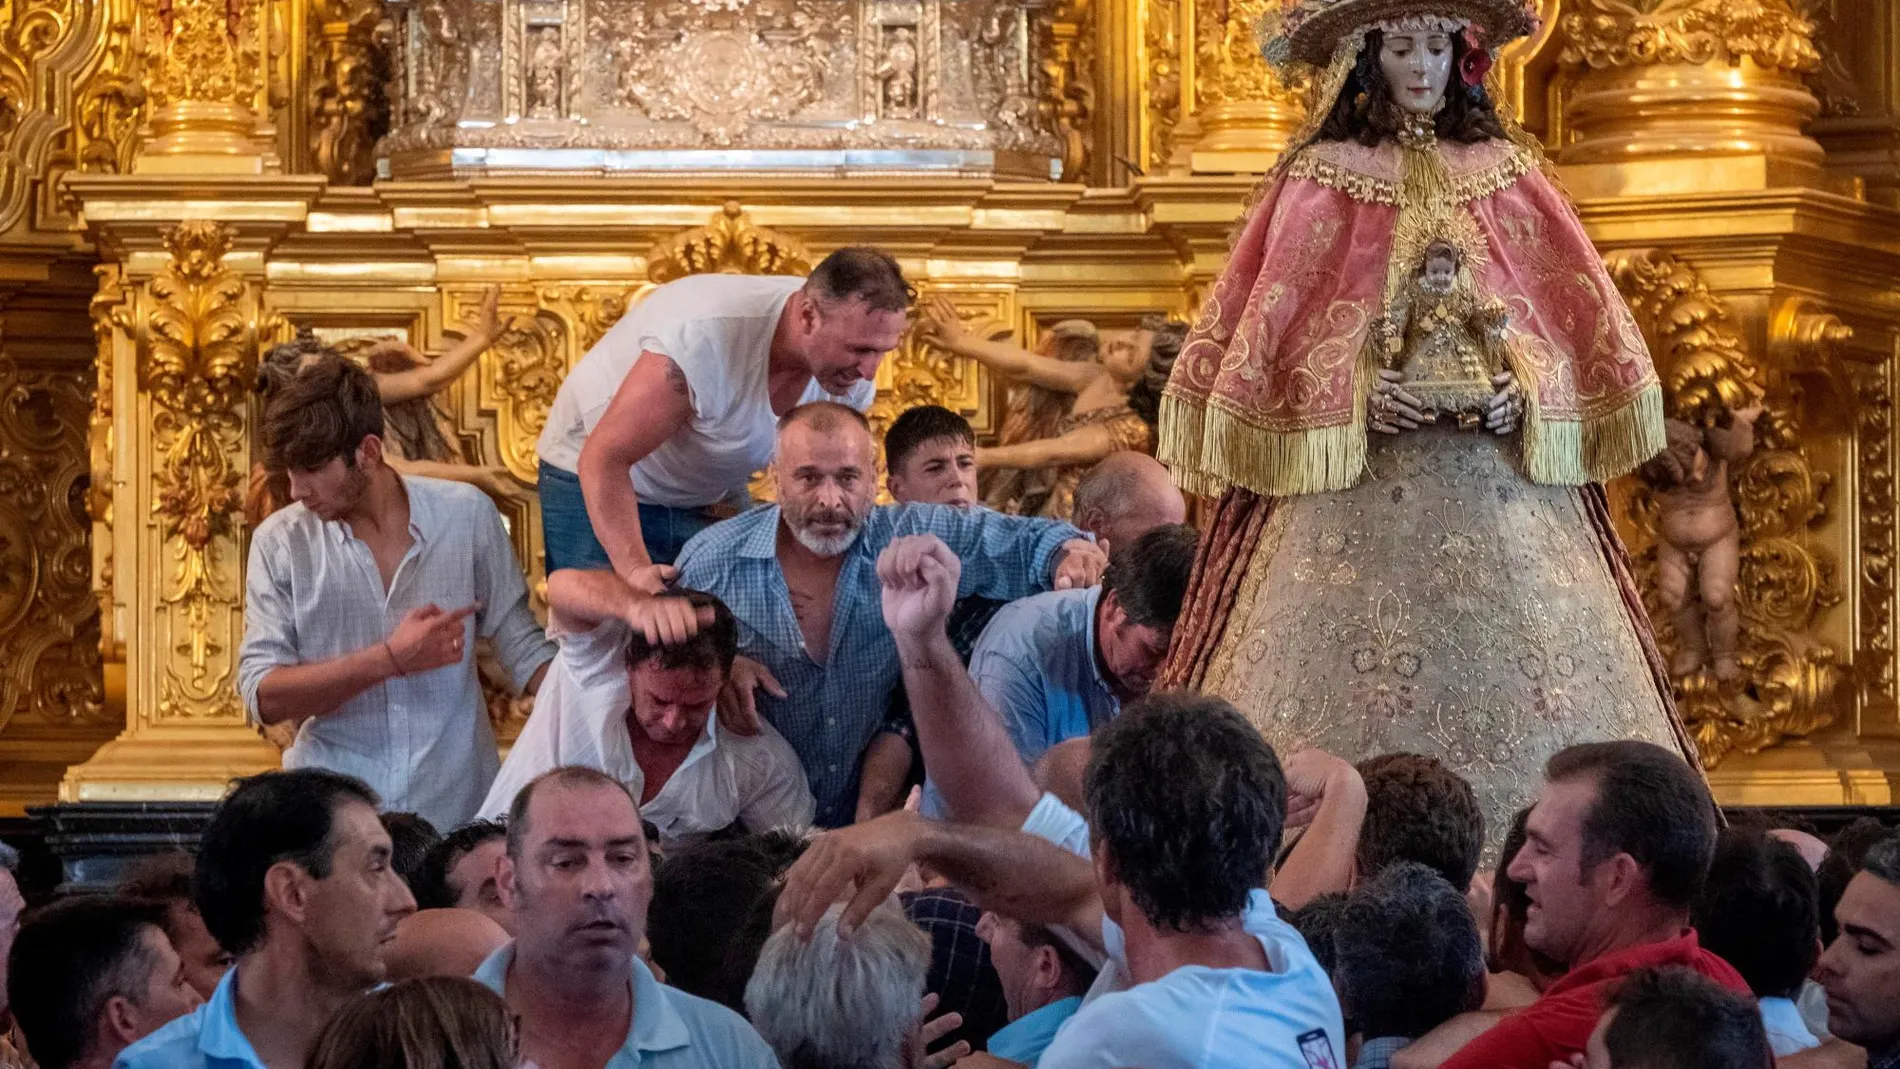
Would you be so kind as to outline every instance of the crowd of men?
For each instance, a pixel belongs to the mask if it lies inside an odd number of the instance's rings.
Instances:
[[[971,424],[934,405],[903,412],[878,441],[865,417],[878,360],[900,340],[912,295],[895,263],[875,250],[845,249],[800,279],[691,278],[658,289],[613,328],[564,383],[540,445],[548,626],[538,624],[502,517],[478,488],[400,474],[385,461],[377,385],[348,359],[321,355],[275,392],[262,426],[270,467],[287,474],[293,500],[253,532],[239,690],[257,722],[295,726],[284,769],[239,781],[216,810],[195,854],[149,858],[113,894],[73,897],[27,914],[11,875],[0,875],[0,950],[10,1030],[0,1066],[243,1069],[355,1066],[783,1066],[787,1069],[1266,1066],[1290,1069],[1900,1067],[1900,836],[1866,820],[1826,843],[1802,831],[1724,823],[1699,772],[1670,752],[1638,741],[1575,745],[1549,761],[1541,796],[1509,829],[1486,828],[1470,784],[1432,757],[1278,753],[1224,700],[1152,689],[1193,572],[1197,538],[1165,469],[1141,453],[1112,454],[1080,483],[1069,520],[1002,515],[979,505]],[[481,695],[478,649],[534,704],[521,736],[501,762]],[[774,474],[775,501],[744,510],[745,478],[762,465]]]

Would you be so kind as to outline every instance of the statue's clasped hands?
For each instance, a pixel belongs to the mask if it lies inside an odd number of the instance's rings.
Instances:
[[[1499,390],[1487,403],[1484,424],[1487,429],[1498,435],[1507,435],[1518,429],[1522,421],[1527,402],[1524,388],[1517,383],[1513,374],[1507,370],[1493,377],[1490,383]]]
[[[1370,429],[1381,434],[1396,434],[1403,430],[1417,429],[1422,424],[1433,422],[1434,416],[1426,412],[1426,407],[1422,401],[1402,387],[1404,376],[1402,372],[1394,369],[1380,369],[1378,380],[1368,394],[1367,410]]]

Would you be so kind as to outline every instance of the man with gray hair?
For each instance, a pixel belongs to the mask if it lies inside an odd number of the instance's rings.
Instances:
[[[833,906],[816,925],[810,940],[801,939],[793,926],[783,926],[766,941],[745,992],[746,1013],[778,1056],[783,1069],[908,1069],[921,1053],[919,1031],[922,998],[931,955],[930,938],[905,916],[893,899],[876,907],[847,941],[837,931],[843,905]]]
[[[1141,535],[1160,526],[1185,523],[1187,517],[1186,502],[1164,465],[1153,457],[1137,451],[1125,450],[1111,453],[1084,473],[1073,494],[1072,520],[1076,526],[1108,544],[1109,550],[1132,545]]]

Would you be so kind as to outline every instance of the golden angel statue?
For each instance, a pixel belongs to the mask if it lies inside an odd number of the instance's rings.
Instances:
[[[1533,799],[1545,758],[1574,742],[1637,737],[1694,752],[1674,712],[1667,675],[1599,484],[1638,467],[1664,445],[1663,394],[1643,338],[1567,200],[1543,174],[1540,148],[1497,108],[1483,82],[1493,49],[1534,29],[1535,11],[1519,0],[1297,0],[1260,29],[1269,61],[1308,68],[1314,95],[1308,121],[1264,182],[1179,356],[1162,400],[1158,452],[1187,491],[1218,497],[1161,685],[1198,689],[1233,700],[1282,751],[1313,745],[1354,759],[1399,750],[1439,756],[1473,781],[1497,842],[1515,810]]]

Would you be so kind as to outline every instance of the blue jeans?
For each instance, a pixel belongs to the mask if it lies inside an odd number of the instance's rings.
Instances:
[[[593,529],[578,476],[542,462],[538,469],[538,492],[541,506],[546,571],[550,573],[564,568],[607,569],[613,565]],[[652,562],[671,565],[688,539],[717,521],[703,511],[640,503],[638,511],[645,546]]]

